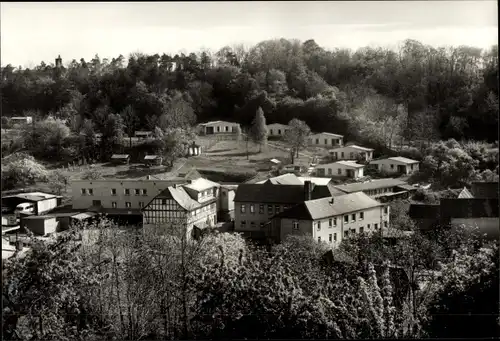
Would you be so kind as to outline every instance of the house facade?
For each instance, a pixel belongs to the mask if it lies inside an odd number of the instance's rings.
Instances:
[[[286,131],[290,129],[291,128],[287,125],[282,124],[278,123],[275,123],[267,125],[267,128],[268,136],[275,137],[282,137],[284,136]]]
[[[364,165],[360,165],[353,161],[338,161],[333,163],[323,164],[318,165],[315,170],[315,174],[320,177],[324,176],[331,177],[342,177],[356,179],[364,177]]]
[[[418,161],[402,157],[393,157],[389,158],[370,161],[370,165],[375,168],[379,171],[385,172],[389,174],[396,174],[409,175],[419,170],[419,163]]]
[[[310,146],[319,147],[339,147],[343,145],[343,136],[341,135],[325,132],[321,132],[323,133],[318,133],[310,135],[308,141],[308,142]]]
[[[282,241],[289,235],[306,235],[320,242],[326,242],[337,247],[344,239],[359,233],[368,233],[388,228],[390,223],[389,212],[389,207],[378,202],[361,192],[333,197],[329,197],[303,202],[273,217],[271,225],[272,237],[278,243]]]
[[[367,162],[373,160],[373,149],[359,146],[355,145],[350,145],[342,147],[333,149],[332,148],[329,152],[333,159],[334,160],[352,160],[354,161],[360,159]]]
[[[237,123],[224,121],[213,121],[211,122],[204,123],[199,125],[202,129],[203,134],[207,135],[220,134],[235,134],[237,131],[237,127],[241,126]]]
[[[31,124],[33,121],[31,116],[27,116],[25,117],[11,117],[11,122],[14,124]]]
[[[340,185],[334,185],[335,188],[347,194],[349,193],[362,192],[371,197],[381,201],[391,201],[389,199],[406,198],[417,189],[406,182],[398,179],[387,178],[385,179],[376,179],[363,182]]]
[[[187,185],[173,185],[164,190],[158,195],[142,209],[143,215],[143,228],[147,229],[154,229],[161,232],[172,233],[172,229],[176,230],[181,233],[186,233],[187,238],[191,238],[196,237],[197,232],[209,227],[214,227],[217,223],[217,198],[219,185],[205,179],[198,179]]]

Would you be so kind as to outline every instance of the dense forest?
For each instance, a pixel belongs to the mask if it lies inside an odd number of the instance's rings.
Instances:
[[[61,67],[43,62],[33,69],[21,69],[8,65],[2,68],[2,116],[49,116],[69,120],[72,130],[80,131],[87,118],[99,128],[106,129],[104,122],[112,114],[119,114],[124,120],[126,131],[153,129],[157,127],[179,128],[203,121],[219,119],[241,122],[244,127],[250,125],[257,109],[261,107],[268,123],[288,123],[293,117],[306,122],[313,131],[329,131],[345,135],[347,140],[389,147],[394,142],[410,144],[416,141],[444,139],[498,141],[498,56],[497,45],[486,51],[474,47],[434,48],[413,40],[406,40],[397,51],[380,48],[362,48],[354,52],[346,49],[325,50],[312,40],[302,42],[280,39],[264,41],[248,49],[240,45],[223,48],[214,54],[208,51],[170,56],[165,54],[159,55],[132,54],[127,61],[122,55],[111,59],[74,60]]]

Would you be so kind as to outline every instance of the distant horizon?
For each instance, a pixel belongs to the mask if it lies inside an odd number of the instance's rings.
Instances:
[[[150,55],[154,53],[171,55],[209,50],[214,53],[226,46],[241,44],[250,47],[262,41],[283,38],[304,41],[311,39],[328,51],[337,48],[355,51],[364,47],[386,48],[394,50],[406,39],[412,39],[433,47],[457,47],[463,45],[487,50],[498,43],[497,1],[429,1],[271,2],[250,2],[224,2],[92,3],[0,3],[1,39],[1,66],[10,64],[14,67],[32,68],[43,61],[47,64],[54,63],[55,58],[60,54],[64,65],[74,60],[91,60],[97,53],[101,59],[111,59],[122,55],[128,59],[131,53],[140,52]]]

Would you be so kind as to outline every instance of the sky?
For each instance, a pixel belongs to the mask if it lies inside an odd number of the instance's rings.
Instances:
[[[324,1],[268,2],[264,1],[240,2],[63,2],[13,2],[0,4],[1,65],[32,67],[43,61],[51,63],[60,54],[64,64],[82,58],[89,60],[97,53],[101,58],[113,58],[121,54],[127,57],[131,52],[156,53],[188,53],[208,49],[215,52],[224,46],[241,43],[248,47],[264,40],[279,38],[306,40],[313,39],[325,49],[348,48],[355,49],[366,46],[378,46],[396,48],[404,39],[411,38],[432,46],[451,46],[468,45],[487,49],[498,42],[498,26],[497,1]]]

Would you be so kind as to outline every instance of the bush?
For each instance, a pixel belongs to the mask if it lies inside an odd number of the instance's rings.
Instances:
[[[36,161],[32,156],[22,153],[14,153],[2,159],[2,168],[1,172],[2,180],[2,189],[5,190],[28,186],[34,184],[39,181],[46,182],[49,174],[44,166]]]

